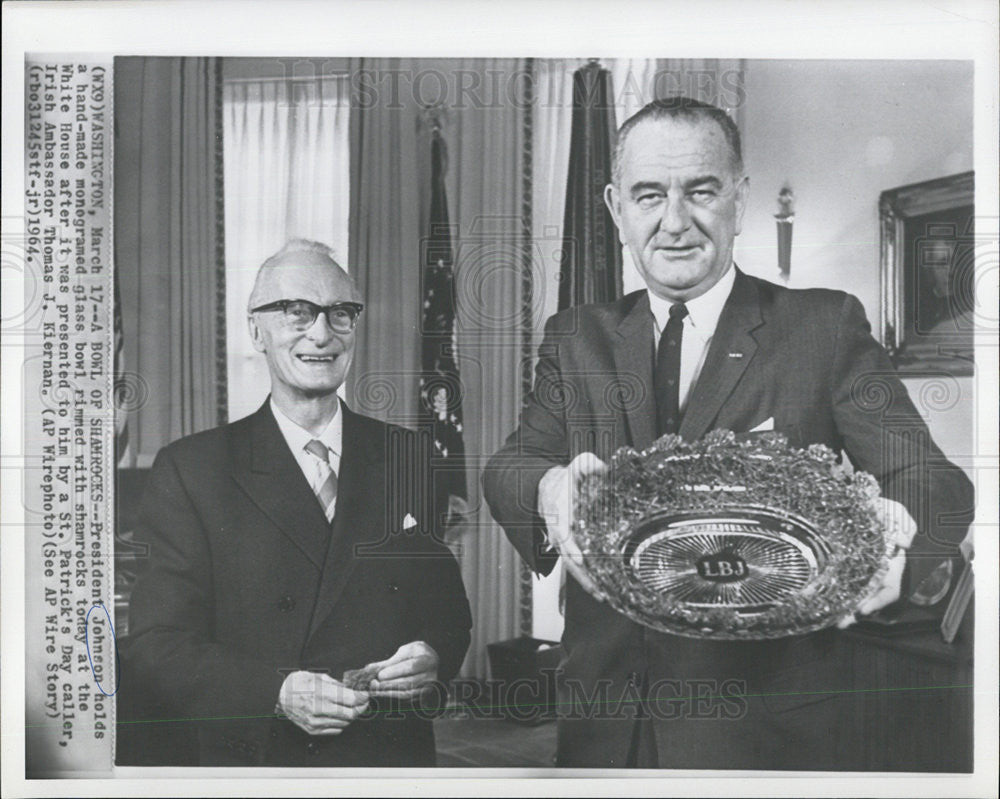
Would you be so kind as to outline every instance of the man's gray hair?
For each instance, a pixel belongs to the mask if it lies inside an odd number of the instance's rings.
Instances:
[[[615,185],[621,187],[622,165],[626,140],[632,129],[642,122],[648,120],[679,119],[690,122],[710,120],[716,123],[721,130],[729,147],[734,171],[739,175],[744,170],[740,134],[736,124],[726,111],[716,106],[686,96],[674,96],[668,98],[656,100],[649,103],[624,122],[618,131],[612,155],[612,179]]]
[[[262,277],[271,270],[277,268],[278,263],[288,255],[305,254],[320,255],[329,259],[336,268],[341,270],[347,278],[355,295],[358,295],[357,287],[354,280],[338,262],[335,250],[324,243],[303,238],[291,238],[280,249],[265,260],[258,270],[253,287],[248,300],[248,312],[258,304],[259,289],[262,283]]]

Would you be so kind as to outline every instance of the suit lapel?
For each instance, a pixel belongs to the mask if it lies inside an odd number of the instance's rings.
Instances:
[[[355,549],[358,545],[383,535],[386,530],[385,518],[387,503],[384,427],[379,423],[353,413],[341,402],[343,417],[343,448],[338,476],[337,504],[330,537],[323,564],[321,581],[311,619],[309,635],[314,635],[337,602],[357,561]]]
[[[329,538],[329,527],[320,505],[281,433],[267,402],[251,417],[251,432],[249,440],[245,445],[239,444],[235,459],[234,478],[250,499],[306,556],[318,569],[322,568]]]
[[[620,377],[636,379],[637,385],[650,388],[640,394],[636,402],[627,403],[626,415],[631,445],[640,450],[654,441],[656,416],[655,397],[653,391],[653,319],[650,308],[648,295],[644,290],[626,313],[612,335],[613,354],[616,372]]]
[[[698,380],[688,396],[687,407],[678,433],[686,440],[695,441],[709,431],[721,408],[747,369],[759,346],[750,332],[762,324],[762,320],[758,290],[752,280],[737,269],[735,283],[721,315]]]

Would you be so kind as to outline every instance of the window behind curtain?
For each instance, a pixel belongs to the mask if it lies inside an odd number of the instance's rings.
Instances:
[[[259,264],[291,238],[301,237],[319,241],[334,248],[341,266],[347,269],[349,189],[349,133],[350,87],[346,74],[306,79],[227,80],[223,88],[225,185],[227,358],[230,421],[242,418],[258,408],[270,389],[265,359],[253,349],[246,325],[247,302]]]

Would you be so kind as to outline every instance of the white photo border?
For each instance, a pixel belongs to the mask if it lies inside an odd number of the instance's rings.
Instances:
[[[3,225],[12,231],[23,218],[23,99],[25,54],[284,56],[292,55],[521,56],[641,56],[833,59],[972,59],[975,63],[976,217],[997,220],[998,50],[996,3],[977,0],[788,3],[777,0],[686,2],[675,0],[642,1],[613,7],[593,0],[570,2],[515,1],[502,4],[445,0],[430,5],[378,0],[368,3],[287,1],[283,2],[115,2],[10,2],[3,7]],[[629,776],[526,770],[421,770],[386,778],[361,770],[316,771],[220,769],[199,770],[195,779],[187,769],[117,769],[115,779],[24,780],[24,554],[17,474],[21,442],[21,338],[14,332],[3,337],[2,426],[2,646],[3,794],[12,796],[269,795],[287,788],[272,778],[294,779],[296,795],[381,795],[420,792],[438,795],[606,795],[636,791],[670,795],[801,796],[805,795],[970,796],[995,794],[997,771],[997,625],[998,583],[996,445],[998,439],[996,343],[980,345],[976,386],[978,455],[991,465],[977,483],[977,558],[976,680],[975,771],[972,775],[810,774],[672,772]],[[996,298],[997,259],[994,253],[977,287]],[[11,311],[10,297],[24,297],[18,276],[4,272],[5,315]]]

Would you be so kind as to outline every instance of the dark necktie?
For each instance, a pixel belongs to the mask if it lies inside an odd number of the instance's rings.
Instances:
[[[669,310],[669,319],[661,335],[658,347],[654,377],[654,385],[657,414],[657,437],[670,433],[677,434],[680,422],[679,393],[681,350],[683,330],[683,321],[689,312],[683,303],[674,303]]]

